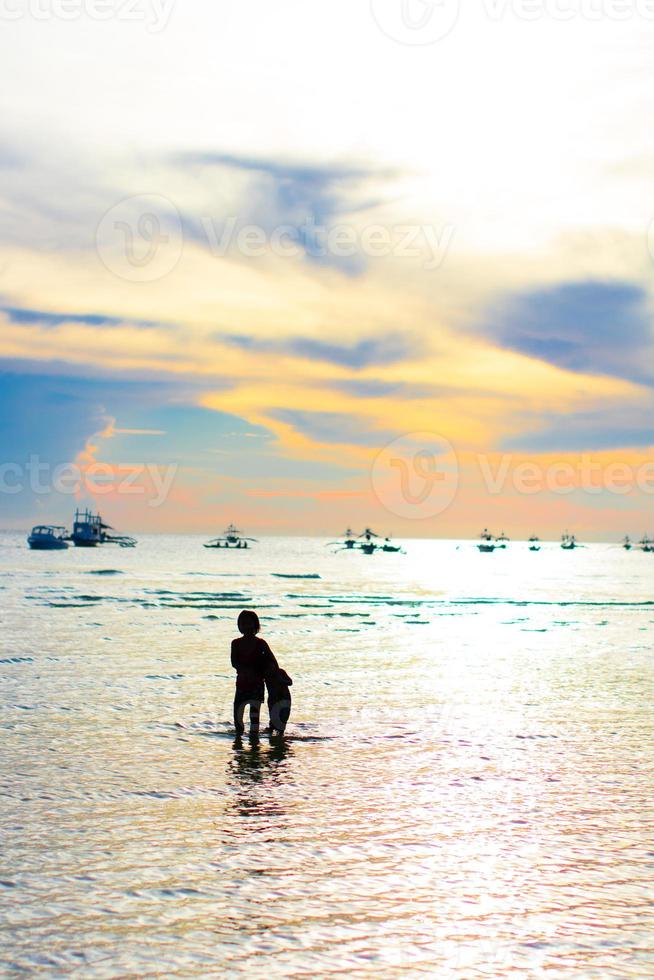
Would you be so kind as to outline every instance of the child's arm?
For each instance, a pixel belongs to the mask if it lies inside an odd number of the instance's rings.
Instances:
[[[238,670],[237,657],[237,641],[235,638],[231,643],[231,664],[234,669]]]
[[[265,664],[265,672],[278,669],[278,663],[269,645],[265,640],[261,639],[262,648],[261,649],[264,656]]]

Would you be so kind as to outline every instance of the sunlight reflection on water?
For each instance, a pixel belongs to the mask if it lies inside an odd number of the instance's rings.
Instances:
[[[216,976],[228,972],[270,977],[346,975],[356,977],[641,977],[654,974],[652,891],[654,808],[652,802],[652,557],[599,546],[569,556],[553,546],[534,556],[516,544],[503,555],[481,556],[468,544],[414,542],[405,556],[332,555],[319,540],[267,540],[249,554],[206,553],[196,538],[145,538],[133,552],[28,553],[21,537],[0,536],[2,614],[3,864],[0,899],[5,910],[1,960],[8,975],[31,973],[99,978],[131,975]],[[288,740],[235,741],[229,724],[233,679],[227,655],[236,613],[245,604],[260,609],[264,633],[296,683]]]

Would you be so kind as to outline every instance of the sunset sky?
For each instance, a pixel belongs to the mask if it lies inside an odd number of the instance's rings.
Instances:
[[[520,3],[416,5],[416,18],[408,28],[400,0],[290,0],[210,3],[199,0],[103,4],[73,3],[65,20],[56,2],[3,4],[0,44],[0,287],[1,525],[20,529],[43,520],[69,522],[77,503],[93,503],[122,530],[219,532],[232,519],[251,533],[326,533],[369,524],[398,536],[473,536],[485,525],[517,535],[558,536],[566,527],[589,540],[654,531],[654,344],[651,289],[654,279],[654,129],[651,124],[653,14],[642,4],[595,4],[543,4],[540,17],[526,16]],[[413,453],[429,454],[451,474],[434,486],[450,496],[424,508]],[[404,504],[374,462],[393,441],[412,482]],[[51,486],[53,468],[73,463],[84,479],[76,494]],[[43,467],[38,487],[25,467],[36,457]],[[151,475],[171,481],[160,501]]]

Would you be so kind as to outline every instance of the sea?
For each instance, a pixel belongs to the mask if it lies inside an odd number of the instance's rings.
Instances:
[[[492,554],[480,554],[472,541],[407,540],[400,554],[338,551],[323,538],[264,538],[247,550],[207,550],[198,536],[142,536],[136,548],[29,552],[24,534],[2,533],[0,537],[0,711],[1,765],[0,973],[3,977],[322,978],[641,978],[654,976],[654,555],[598,543],[566,553],[553,541],[534,553],[520,541]],[[231,720],[234,679],[228,652],[242,608],[258,610],[264,636],[293,680],[293,710],[285,738],[235,738]]]

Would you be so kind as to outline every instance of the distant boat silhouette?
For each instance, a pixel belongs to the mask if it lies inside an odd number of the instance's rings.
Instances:
[[[223,533],[223,535],[204,544],[204,547],[210,549],[247,549],[249,546],[249,542],[256,542],[257,539],[243,536],[242,532],[236,528],[234,524],[230,524]]]
[[[477,546],[479,551],[482,553],[492,553],[496,550],[496,545],[494,541],[494,537],[488,529],[485,527],[480,536],[480,541]]]
[[[344,533],[344,541],[336,541],[328,542],[328,546],[338,545],[346,549],[350,550],[354,548],[356,543],[356,539],[353,531],[349,526]]]

